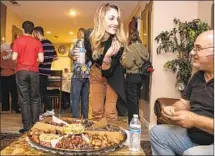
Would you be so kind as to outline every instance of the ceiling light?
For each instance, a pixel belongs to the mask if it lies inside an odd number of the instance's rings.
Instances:
[[[48,34],[51,34],[51,32],[49,31],[45,32]]]
[[[71,10],[69,13],[70,16],[76,16],[77,13],[75,12],[77,11]]]
[[[75,34],[73,32],[69,32],[70,36],[71,35]]]

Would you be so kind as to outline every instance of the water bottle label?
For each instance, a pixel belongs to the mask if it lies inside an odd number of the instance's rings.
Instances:
[[[141,128],[141,125],[131,124],[130,123],[130,127],[139,128]]]
[[[80,52],[86,52],[85,48],[80,48]]]
[[[140,133],[141,131],[140,127],[139,129],[130,128],[130,130],[129,128],[130,132],[135,133]]]

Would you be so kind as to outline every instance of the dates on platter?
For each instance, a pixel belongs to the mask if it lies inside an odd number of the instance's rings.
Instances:
[[[56,148],[66,149],[81,150],[85,150],[100,149],[105,148],[111,146],[115,144],[112,140],[108,139],[109,138],[105,135],[91,134],[84,133],[80,135],[71,135],[64,137],[57,143]]]
[[[38,150],[39,149],[56,152],[67,153],[88,154],[94,155],[96,152],[101,154],[106,151],[111,151],[121,146],[127,137],[125,132],[118,127],[113,125],[106,124],[96,124],[100,126],[95,126],[96,122],[88,120],[77,120],[77,121],[73,119],[69,120],[62,120],[68,124],[63,126],[55,125],[51,122],[51,118],[47,119],[36,123],[28,133],[29,143],[34,145],[33,147],[38,146]]]
[[[60,140],[59,141],[56,146],[56,148],[66,149],[81,150],[88,150],[92,149],[92,145],[90,144],[85,140],[84,139],[82,136],[83,135],[70,135],[66,137],[64,137]]]

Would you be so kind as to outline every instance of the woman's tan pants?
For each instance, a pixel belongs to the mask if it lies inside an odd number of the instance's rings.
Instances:
[[[99,120],[105,117],[109,120],[116,120],[117,118],[117,113],[116,104],[118,96],[117,95],[110,85],[108,85],[107,80],[106,78],[102,76],[101,69],[97,68],[94,64],[91,68],[90,81],[90,101],[92,108],[92,118],[95,120]]]

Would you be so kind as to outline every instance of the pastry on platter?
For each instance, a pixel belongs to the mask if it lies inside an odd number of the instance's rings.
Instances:
[[[51,147],[51,141],[54,140],[58,139],[60,137],[58,135],[54,134],[48,134],[42,133],[42,135],[41,133],[39,137],[40,143],[40,144],[48,147]]]
[[[80,134],[84,132],[84,128],[82,124],[70,124],[64,127],[63,128],[64,133],[69,134]]]

